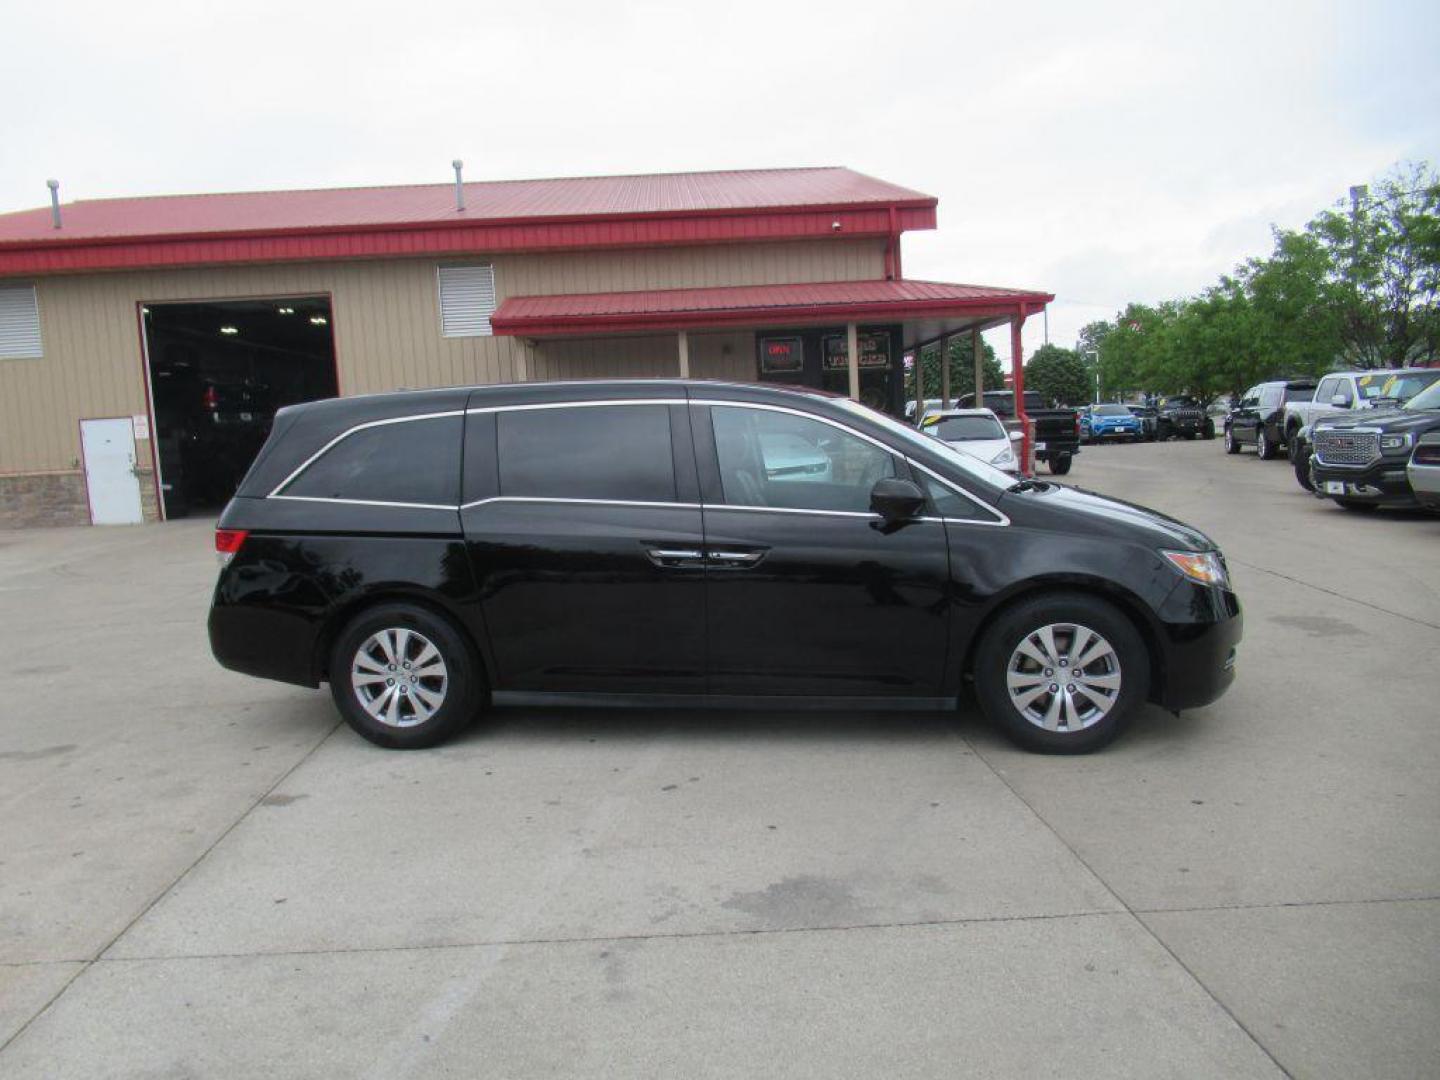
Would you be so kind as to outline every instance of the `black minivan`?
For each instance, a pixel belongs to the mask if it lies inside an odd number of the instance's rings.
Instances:
[[[329,682],[337,707],[359,734],[387,748],[433,746],[491,706],[555,703],[906,708],[954,708],[969,680],[985,713],[1016,741],[1034,751],[1083,752],[1106,744],[1145,700],[1173,710],[1209,704],[1231,683],[1242,618],[1219,550],[1200,531],[1143,508],[1057,485],[1008,475],[851,400],[811,391],[742,384],[661,380],[526,384],[400,392],[322,401],[281,409],[267,442],[217,524],[216,548],[223,562],[208,622],[213,654],[229,669],[308,686]]]

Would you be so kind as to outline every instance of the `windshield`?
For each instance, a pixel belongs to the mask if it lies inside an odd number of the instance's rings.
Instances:
[[[1432,383],[1429,387],[1418,393],[1403,405],[1403,409],[1416,411],[1435,410],[1440,410],[1440,380]]]
[[[1315,394],[1316,386],[1299,386],[1293,387],[1287,386],[1284,395],[1285,402],[1303,402],[1312,400]]]
[[[1002,492],[1015,483],[1014,477],[936,439],[871,408],[847,398],[835,399],[835,404],[844,410],[882,426],[899,445],[933,453],[938,449],[964,474],[995,493]]]
[[[1409,372],[1402,374],[1378,373],[1357,378],[1356,383],[1362,398],[1367,401],[1383,398],[1405,402],[1440,379],[1440,370],[1421,372]]]
[[[1129,409],[1121,405],[1100,405],[1093,408],[1093,414],[1100,416],[1128,416],[1132,415]]]
[[[948,442],[958,441],[994,440],[1006,438],[1004,430],[997,420],[989,416],[978,415],[974,416],[963,416],[941,417],[925,425],[926,433]]]

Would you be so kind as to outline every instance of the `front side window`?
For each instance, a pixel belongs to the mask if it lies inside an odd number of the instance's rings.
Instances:
[[[1331,403],[1331,399],[1335,393],[1335,387],[1338,380],[1332,379],[1325,379],[1320,383],[1315,396],[1315,400],[1328,405]]]
[[[285,496],[452,507],[458,505],[462,417],[451,416],[384,423],[352,431],[307,467],[279,493]]]
[[[1339,380],[1332,392],[1332,396],[1344,399],[1340,403],[1342,407],[1350,407],[1353,403],[1354,397],[1353,392],[1347,380]]]
[[[671,442],[669,406],[645,404],[565,407],[503,411],[497,415],[500,495],[506,497],[652,502],[675,502],[677,497]]]
[[[825,511],[869,513],[871,489],[879,479],[896,476],[895,458],[883,448],[832,425],[793,414],[743,407],[713,406],[711,412],[725,503],[730,505]]]

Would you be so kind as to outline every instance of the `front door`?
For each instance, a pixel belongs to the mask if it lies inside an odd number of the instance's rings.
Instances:
[[[131,418],[81,420],[82,449],[89,506],[92,522],[97,525],[142,523],[143,519],[139,483],[135,470],[136,463],[134,434]]]
[[[462,519],[495,668],[496,689],[505,691],[694,694],[704,692],[704,573],[702,525],[687,412],[683,404],[639,402],[549,405],[477,411],[467,418]]]
[[[870,491],[879,478],[905,474],[906,463],[881,445],[841,425],[780,407],[736,402],[693,407],[693,417],[705,518],[709,689],[712,694],[925,697],[939,695],[948,646],[949,566],[944,524],[936,518],[887,527],[869,509]]]

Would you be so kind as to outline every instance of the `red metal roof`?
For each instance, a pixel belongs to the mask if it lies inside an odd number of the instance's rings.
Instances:
[[[63,229],[52,229],[48,207],[0,215],[0,274],[225,262],[367,257],[466,251],[554,250],[558,248],[711,242],[831,234],[838,220],[841,235],[884,235],[899,229],[934,228],[936,198],[839,167],[466,183],[464,212],[455,210],[453,184],[86,200],[62,204]]]
[[[504,299],[490,320],[496,334],[527,336],[548,336],[646,330],[664,330],[764,323],[773,325],[856,320],[909,319],[949,315],[1013,312],[1018,308],[1034,314],[1055,298],[1050,294],[1028,290],[907,280],[869,280],[540,296],[520,296]]]

